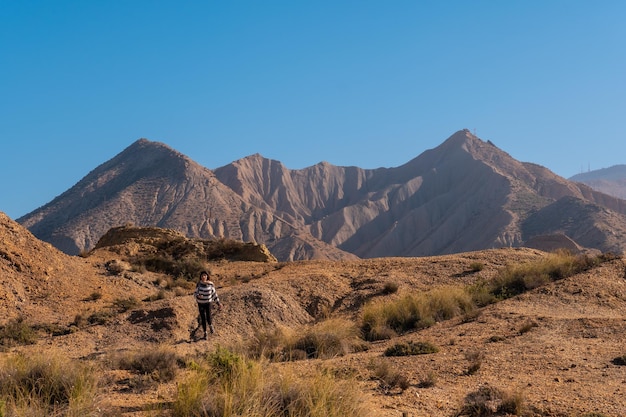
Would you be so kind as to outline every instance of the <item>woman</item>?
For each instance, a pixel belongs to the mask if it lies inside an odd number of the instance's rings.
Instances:
[[[204,339],[207,339],[207,323],[211,333],[214,333],[214,329],[212,324],[211,311],[211,304],[216,303],[219,309],[223,308],[219,299],[213,282],[209,281],[209,275],[206,271],[202,271],[200,275],[200,280],[197,284],[194,295],[198,305],[201,323],[204,333]]]

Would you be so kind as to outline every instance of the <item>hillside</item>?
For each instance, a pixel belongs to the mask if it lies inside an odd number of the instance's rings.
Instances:
[[[456,133],[435,148],[428,150],[401,166],[392,168],[364,169],[356,167],[339,167],[324,163],[298,170],[289,170],[280,162],[253,155],[211,171],[161,143],[139,140],[109,161],[96,168],[69,190],[49,203],[17,220],[36,236],[69,254],[91,249],[109,228],[131,223],[140,226],[154,226],[176,230],[190,237],[206,239],[233,239],[264,244],[281,261],[308,259],[348,259],[396,256],[429,256],[504,247],[519,247],[537,235],[565,235],[581,246],[607,252],[622,252],[626,247],[626,201],[598,192],[583,184],[566,180],[535,164],[519,162],[490,142],[485,142],[465,130]]]
[[[175,387],[192,371],[182,366],[221,346],[238,351],[250,340],[260,344],[263,331],[288,330],[301,335],[330,320],[347,320],[359,328],[364,308],[370,302],[385,303],[438,288],[453,288],[491,279],[507,266],[540,261],[547,253],[525,248],[498,249],[424,258],[380,258],[363,260],[276,262],[215,261],[207,264],[225,308],[215,315],[216,333],[206,341],[194,338],[196,311],[190,287],[166,285],[173,277],[131,267],[110,269],[112,261],[123,265],[136,247],[132,241],[103,244],[84,258],[66,256],[5,216],[0,217],[1,328],[19,316],[37,329],[38,338],[32,345],[1,345],[0,359],[9,360],[17,352],[53,358],[61,352],[73,361],[91,364],[99,368],[101,381],[95,396],[99,415],[137,417],[168,416],[178,395]],[[591,269],[482,308],[471,314],[454,317],[420,330],[411,330],[386,340],[358,342],[359,347],[326,358],[276,362],[266,372],[267,378],[291,372],[305,376],[318,368],[351,382],[371,416],[439,416],[468,415],[467,407],[477,395],[502,391],[515,395],[525,411],[513,415],[554,416],[625,416],[623,367],[615,359],[626,354],[623,344],[626,310],[625,262],[617,257]],[[159,349],[175,354],[181,366],[173,380],[159,382],[118,365],[119,358]],[[435,354],[391,357],[383,355],[387,349],[405,343],[428,342],[439,349]],[[407,385],[398,385],[383,375],[395,375]],[[483,397],[482,404],[496,403]]]
[[[587,172],[578,174],[570,178],[570,180],[586,184],[596,190],[615,197],[623,199],[626,199],[626,165],[616,165],[611,167]]]

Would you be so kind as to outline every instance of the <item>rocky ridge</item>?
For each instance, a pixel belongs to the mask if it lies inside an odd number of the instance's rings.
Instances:
[[[519,162],[490,142],[485,142],[463,129],[437,147],[426,151],[402,166],[391,168],[363,169],[356,167],[339,167],[324,163],[298,170],[287,169],[283,164],[256,154],[211,171],[161,143],[139,140],[111,160],[99,166],[68,191],[44,206],[17,220],[37,236],[69,254],[92,248],[101,236],[112,227],[128,223],[174,229],[190,237],[209,239],[225,238],[264,244],[281,261],[304,259],[346,259],[397,256],[427,256],[503,247],[519,247],[536,235],[564,234],[581,246],[602,251],[622,252],[626,246],[626,201],[598,192],[583,184],[566,180],[535,164]]]

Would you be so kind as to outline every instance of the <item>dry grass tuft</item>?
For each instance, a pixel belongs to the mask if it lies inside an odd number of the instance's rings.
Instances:
[[[14,355],[4,358],[0,371],[0,397],[3,401],[4,409],[1,415],[12,416],[60,415],[67,416],[87,416],[96,414],[95,397],[98,379],[96,371],[85,363],[65,359],[61,356],[48,353],[44,356],[38,355]]]
[[[313,370],[311,375],[306,376],[299,375],[287,368],[281,368],[281,372],[272,372],[268,369],[270,364],[264,360],[258,361],[249,359],[223,348],[219,347],[196,366],[192,376],[182,383],[178,384],[178,395],[173,407],[173,417],[179,417],[193,415],[229,417],[239,416],[260,417],[304,416],[319,417],[367,416],[369,412],[355,384],[350,380],[342,380],[328,372]]]

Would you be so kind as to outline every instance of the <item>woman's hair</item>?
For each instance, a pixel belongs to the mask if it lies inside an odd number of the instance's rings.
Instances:
[[[205,275],[209,276],[208,272],[206,271],[201,271],[200,276]]]

